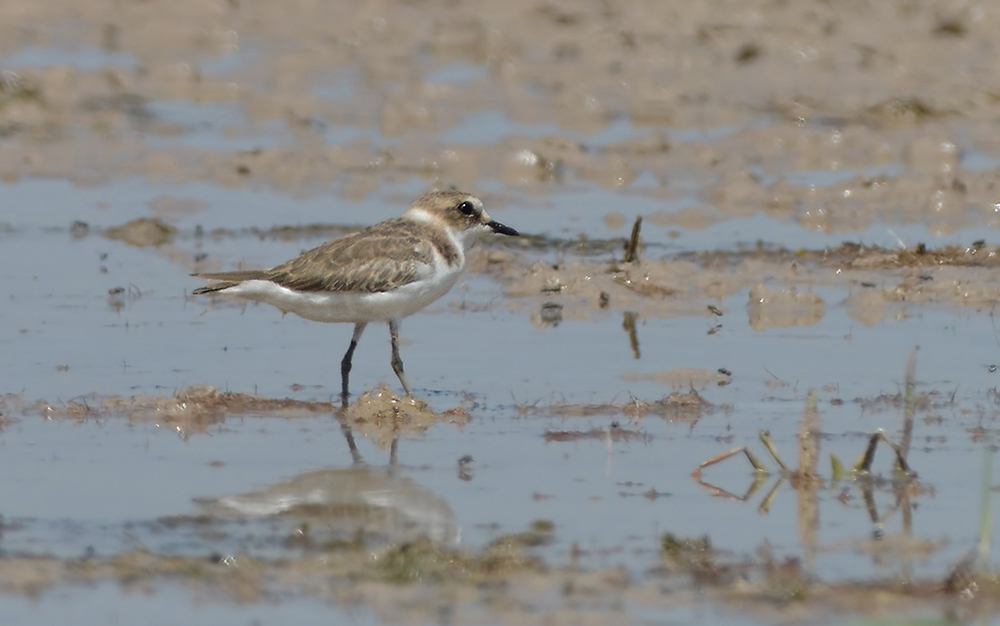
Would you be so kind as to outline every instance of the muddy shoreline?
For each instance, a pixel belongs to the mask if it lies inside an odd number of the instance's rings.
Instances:
[[[995,619],[998,588],[989,546],[998,409],[995,307],[1000,300],[1000,98],[996,48],[1000,8],[890,2],[446,2],[314,3],[11,1],[0,5],[0,456],[0,592],[19,623],[58,623],[69,610],[90,625],[163,611],[195,624],[246,619],[328,623],[331,615],[366,623],[698,622],[717,618],[755,624],[872,619]],[[361,344],[352,381],[370,391],[343,413],[332,404],[348,328],[304,322],[263,307],[196,301],[191,273],[271,266],[321,242],[398,214],[427,189],[454,187],[475,193],[497,219],[527,235],[471,252],[468,273],[449,295],[403,324],[407,369],[419,401],[396,397],[380,337]]]

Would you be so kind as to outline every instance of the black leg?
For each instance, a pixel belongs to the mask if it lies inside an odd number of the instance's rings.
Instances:
[[[391,364],[393,369],[400,381],[407,396],[413,396],[412,391],[409,385],[403,370],[403,364],[399,355],[398,342],[399,320],[395,319],[390,319],[389,325],[391,341],[392,355]]]
[[[350,345],[341,363],[342,385],[342,395],[341,393],[342,404],[345,408],[348,404],[349,390],[349,376],[352,366],[352,358],[361,336],[367,324],[366,322],[355,323],[355,327]]]

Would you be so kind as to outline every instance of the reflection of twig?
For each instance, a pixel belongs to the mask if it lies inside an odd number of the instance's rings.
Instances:
[[[755,474],[754,479],[743,496],[738,496],[722,488],[702,480],[699,474],[696,478],[697,484],[707,490],[711,495],[744,502],[748,501],[766,481],[768,474],[759,472]],[[783,479],[779,478],[774,487],[765,499],[765,503],[769,501],[776,489],[781,483]]]
[[[758,508],[758,513],[765,515],[769,513],[770,507],[776,495],[784,480],[783,477],[776,481],[772,488],[764,498]]]
[[[627,311],[623,315],[623,328],[627,331],[634,356],[635,359],[640,359],[640,353],[636,327],[636,321],[637,315],[635,312]]]
[[[820,416],[816,407],[817,401],[815,392],[810,390],[800,423],[798,435],[799,452],[798,467],[793,470],[784,463],[768,430],[759,431],[759,439],[779,467],[782,478],[789,478],[796,490],[814,489],[824,483],[817,473],[819,453]],[[902,446],[894,442],[883,430],[879,429],[870,436],[867,445],[849,470],[852,480],[870,474],[876,450],[880,441],[889,446],[894,451],[897,487],[907,485],[916,475],[908,465]],[[703,469],[742,453],[759,474],[769,474],[767,468],[744,444],[714,456],[700,463],[691,474],[696,482],[716,495],[737,498],[730,493],[704,482],[701,475]],[[833,482],[841,480],[847,473],[839,459],[835,455],[831,455]],[[781,481],[777,482],[760,507],[761,512],[766,513]],[[865,497],[872,520],[877,524],[878,518],[870,492],[865,492]],[[804,509],[801,517],[812,519]],[[758,487],[755,483],[750,493]],[[909,371],[912,380],[912,367]]]
[[[787,466],[783,462],[771,438],[769,431],[764,430],[759,432],[759,438],[780,468],[783,474],[787,474],[791,473]]]
[[[902,511],[902,535],[912,541],[913,535],[913,507],[911,503],[911,494],[909,489],[905,485],[897,488],[897,500],[898,506]],[[913,577],[913,566],[912,559],[913,555],[908,551],[903,554],[903,574],[904,580],[911,581]]]
[[[807,397],[806,406],[801,419],[798,433],[799,455],[797,474],[806,477],[816,477],[817,469],[820,451],[819,430],[820,432],[820,419],[817,407],[817,399],[815,390],[810,390]]]
[[[642,216],[638,216],[633,226],[631,235],[626,245],[624,262],[627,263],[637,262],[639,260],[638,251],[640,240],[639,236],[641,228]]]
[[[990,312],[991,325],[993,329],[994,339],[997,344],[1000,345],[1000,337],[998,335],[994,313],[995,311],[996,305],[994,304]]]
[[[985,446],[981,482],[981,498],[980,531],[976,568],[980,572],[988,572],[988,562],[990,550],[992,526],[991,501],[993,468],[993,453],[994,449],[992,445]]]
[[[797,493],[796,521],[802,550],[802,561],[806,570],[814,569],[820,544],[820,489],[837,486],[838,481],[847,478],[861,493],[867,514],[875,528],[872,550],[877,563],[892,550],[892,545],[878,545],[883,537],[882,529],[897,510],[902,514],[902,529],[898,536],[908,546],[916,544],[913,535],[914,499],[924,492],[907,461],[907,454],[911,444],[917,404],[915,389],[915,357],[917,348],[913,349],[907,362],[904,401],[904,421],[900,443],[895,443],[886,432],[880,429],[870,435],[863,450],[852,466],[846,468],[836,456],[831,454],[832,482],[827,482],[818,475],[821,425],[816,393],[810,389],[799,424],[797,436],[798,450],[797,468],[786,465],[768,431],[759,432],[760,441],[778,466],[780,475],[758,506],[759,514],[768,514],[778,491],[786,480]],[[694,480],[713,495],[743,501],[748,500],[762,485],[768,470],[745,446],[738,446],[700,463],[692,473]],[[741,454],[745,455],[756,471],[752,483],[745,496],[740,497],[702,480],[702,469]],[[974,561],[982,572],[983,562],[989,552],[989,531],[991,526],[989,498],[991,476],[984,476],[984,498],[978,557],[964,559],[949,578],[947,586],[951,590],[973,588],[965,581]],[[892,477],[886,481],[871,474],[875,454],[880,443],[892,449],[894,457]],[[889,486],[895,495],[895,504],[880,516],[876,503],[875,489]],[[901,557],[901,574],[904,581],[912,581],[914,554],[905,550]],[[839,499],[846,503],[846,490]]]
[[[903,461],[903,466],[898,467],[899,471],[904,471],[905,461],[908,456],[912,438],[913,426],[915,411],[915,358],[920,346],[915,346],[911,351],[907,360],[905,380],[904,407],[904,418],[900,446],[900,455]]]
[[[858,486],[862,493],[868,515],[873,525],[880,526],[884,523],[879,514],[877,508],[874,498],[874,492],[871,483],[866,483],[864,484],[859,484]]]

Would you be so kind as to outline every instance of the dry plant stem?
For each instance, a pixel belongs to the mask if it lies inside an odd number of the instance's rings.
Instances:
[[[748,448],[744,445],[729,450],[716,455],[704,461],[697,466],[691,474],[696,481],[701,482],[701,473],[702,469],[711,466],[731,457],[742,452],[746,453]]]
[[[743,453],[756,471],[765,475],[769,473],[767,469],[755,455],[744,445],[729,450],[714,456],[699,464],[692,473],[696,481],[701,482],[701,473],[702,469],[711,466],[738,454]]]
[[[784,478],[788,478],[795,489],[799,491],[799,511],[800,533],[815,545],[815,530],[818,526],[818,507],[814,490],[824,483],[816,471],[820,455],[820,433],[821,419],[817,407],[817,395],[814,389],[807,394],[806,405],[799,423],[797,438],[799,446],[798,467],[793,471],[783,462],[769,432],[765,430],[759,432],[760,440],[780,468],[781,477],[765,497],[758,510],[766,514]],[[897,485],[904,485],[915,477],[915,473],[909,468],[904,447],[894,442],[882,429],[870,434],[866,448],[851,467],[852,478],[858,478],[858,474],[869,473],[880,440],[894,451]],[[744,444],[712,457],[696,467],[692,474],[697,483],[715,495],[741,500],[748,498],[760,487],[756,479],[744,498],[740,498],[724,490],[702,481],[701,473],[703,469],[736,455],[743,453],[758,473],[758,477],[767,475],[768,470]],[[911,439],[914,412],[915,350],[911,352],[907,368],[906,417],[904,436]],[[837,456],[831,454],[832,477],[835,482],[845,476],[845,468]],[[862,488],[873,523],[877,523],[878,517],[869,489]]]
[[[881,430],[870,435],[868,444],[866,448],[854,463],[851,469],[852,473],[861,472],[869,472],[873,461],[878,442],[881,437]]]
[[[642,216],[638,216],[633,226],[630,237],[627,243],[626,248],[624,262],[629,263],[637,262],[639,260],[638,251],[640,240],[640,233],[642,220]]]
[[[906,459],[906,455],[901,446],[892,441],[884,432],[881,432],[882,439],[892,448],[896,456],[896,463],[895,467],[896,471],[908,477],[912,477],[914,473],[910,468]]]
[[[893,442],[883,430],[879,429],[869,437],[869,441],[867,447],[855,462],[852,467],[852,472],[870,472],[879,440],[890,446],[896,457],[896,463],[895,467],[898,472],[907,476],[913,476],[914,472],[909,467],[900,445]]]

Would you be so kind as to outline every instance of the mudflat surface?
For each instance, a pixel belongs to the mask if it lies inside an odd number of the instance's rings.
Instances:
[[[994,313],[1000,297],[1000,66],[996,65],[1000,7],[906,2],[425,2],[331,3],[10,1],[0,4],[0,587],[2,623],[131,623],[155,614],[162,623],[648,623],[996,620],[998,592],[991,553],[1000,335]],[[418,402],[397,397],[385,327],[369,328],[354,357],[352,406],[339,409],[339,365],[352,328],[309,322],[265,306],[195,298],[192,273],[270,267],[330,238],[400,213],[427,189],[451,187],[475,193],[492,215],[525,235],[485,241],[470,254],[468,272],[451,293],[402,324],[402,355]]]

